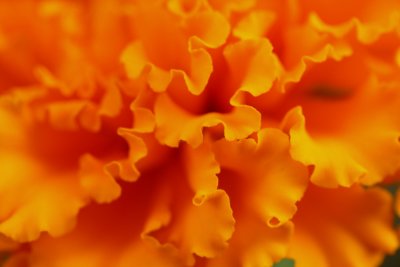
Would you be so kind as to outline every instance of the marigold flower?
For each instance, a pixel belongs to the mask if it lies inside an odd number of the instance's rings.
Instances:
[[[400,215],[400,192],[392,194],[384,188],[389,184],[397,185],[400,169],[400,33],[400,2],[396,0],[339,1],[186,0],[96,0],[78,1],[56,0],[0,1],[0,135],[0,256],[5,256],[0,265],[8,267],[117,267],[144,266],[164,267],[276,266],[284,258],[292,259],[296,267],[362,266],[376,267],[400,246],[398,230],[393,224],[394,215]]]

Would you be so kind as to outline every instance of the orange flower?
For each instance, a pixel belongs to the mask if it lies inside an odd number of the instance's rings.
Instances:
[[[400,1],[341,1],[181,0],[112,0],[106,1],[22,0],[0,3],[0,136],[0,253],[7,255],[6,267],[197,266],[272,266],[283,258],[292,258],[297,266],[379,266],[386,254],[393,253],[400,245],[393,223],[393,202],[399,214],[400,195],[396,199],[380,187],[380,183],[395,180],[400,170],[400,80],[398,76],[400,68]]]

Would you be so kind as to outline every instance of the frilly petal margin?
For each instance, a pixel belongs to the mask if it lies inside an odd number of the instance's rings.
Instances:
[[[156,136],[160,143],[173,147],[178,147],[180,141],[184,141],[194,147],[198,147],[203,141],[203,128],[217,126],[221,124],[224,128],[224,135],[226,139],[232,141],[238,139],[243,139],[259,129],[261,122],[261,116],[259,112],[250,106],[240,105],[236,107],[229,113],[223,114],[213,112],[198,116],[190,113],[176,105],[165,93],[157,97],[155,106]]]
[[[229,197],[225,191],[217,188],[218,182],[216,174],[220,171],[219,166],[214,157],[210,146],[207,142],[194,149],[188,145],[184,145],[182,157],[182,169],[173,167],[177,163],[173,163],[162,172],[168,184],[162,186],[157,202],[160,208],[153,210],[146,224],[145,233],[156,238],[161,242],[174,244],[179,250],[188,265],[193,265],[195,261],[194,255],[207,258],[213,258],[227,248],[229,240],[233,234],[235,221],[232,214]],[[174,188],[170,187],[171,183],[175,184]]]
[[[203,49],[197,49],[191,52],[191,68],[193,71],[189,74],[182,70],[174,69],[168,71],[158,67],[153,64],[149,63],[144,54],[142,46],[139,42],[134,42],[126,48],[121,57],[121,61],[125,66],[129,78],[134,79],[138,79],[143,72],[146,74],[149,86],[156,92],[164,92],[175,77],[180,77],[184,80],[187,87],[190,92],[196,95],[200,94],[204,89],[212,71],[212,60],[208,53]]]
[[[108,172],[104,168],[104,163],[96,158],[89,154],[81,156],[80,163],[80,182],[83,188],[96,202],[101,203],[108,203],[116,199],[120,196],[121,192],[121,188],[116,182],[114,177]]]
[[[210,48],[217,48],[223,45],[226,41],[230,32],[230,25],[223,15],[218,12],[209,10],[200,11],[193,15],[188,17],[185,23],[186,29],[192,35],[189,39],[189,51],[195,48],[204,46]]]
[[[291,155],[297,160],[308,166],[313,166],[314,169],[310,179],[315,184],[326,187],[334,187],[338,185],[349,186],[359,180],[367,171],[358,163],[352,159],[345,147],[335,139],[327,140],[315,140],[309,135],[306,129],[306,122],[301,108],[297,107],[288,112],[282,123],[282,129],[290,135],[291,149]]]
[[[232,34],[236,37],[242,40],[251,39],[255,39],[262,38],[272,25],[275,21],[276,17],[275,13],[269,10],[255,10],[257,11],[252,11],[238,22],[234,28]]]
[[[120,196],[121,189],[115,178],[120,178],[127,181],[134,181],[140,176],[135,164],[147,154],[146,144],[137,134],[154,130],[154,118],[150,115],[135,124],[132,129],[120,129],[117,133],[127,141],[129,148],[129,153],[126,158],[110,161],[106,159],[98,158],[88,153],[72,157],[72,162],[81,159],[76,164],[60,166],[53,166],[40,158],[40,153],[35,147],[32,152],[31,143],[41,142],[30,137],[28,128],[11,112],[1,109],[0,120],[3,126],[9,125],[0,132],[1,139],[9,142],[0,142],[2,150],[0,154],[0,171],[3,178],[0,184],[1,200],[4,204],[0,210],[0,232],[13,239],[20,242],[36,240],[42,232],[47,232],[53,236],[59,236],[71,230],[75,224],[75,218],[79,210],[93,200],[102,203],[111,202]],[[56,153],[53,157],[60,157],[61,161],[68,159],[68,155],[60,154],[78,151],[82,144],[76,143],[71,143],[71,149],[67,151],[62,151],[63,147],[55,145],[47,140],[43,153],[49,153],[46,149],[51,149],[50,153]],[[147,114],[145,109],[138,107],[131,107],[134,113]],[[15,188],[21,188],[25,190],[18,190],[19,194],[15,195]],[[54,142],[59,142],[58,137],[52,136]],[[100,138],[97,142],[100,146],[104,140]],[[42,132],[35,137],[41,137]],[[76,137],[78,133],[71,133]]]
[[[187,88],[192,94],[197,95],[202,93],[213,70],[213,66],[211,57],[204,47],[211,48],[216,48],[224,44],[230,31],[230,26],[223,16],[217,12],[208,10],[191,15],[183,21],[183,30],[187,32],[184,38],[179,33],[177,39],[182,40],[182,46],[186,40],[187,51],[179,51],[184,54],[188,53],[189,63],[185,62],[178,68],[176,62],[172,62],[172,59],[166,59],[162,65],[168,65],[169,67],[162,66],[153,62],[147,52],[155,47],[146,48],[147,42],[133,41],[123,52],[121,56],[121,61],[124,65],[129,78],[134,80],[139,78],[141,75],[145,75],[149,86],[156,92],[164,92],[173,79],[180,77],[185,83]],[[163,13],[162,18],[174,34],[177,30],[172,20]],[[169,29],[160,22],[158,23],[152,22],[150,27],[154,27],[162,31]],[[143,11],[149,16],[157,14],[158,10],[150,11]],[[160,37],[150,36],[153,33],[146,33],[144,38],[157,39]],[[175,49],[170,53],[176,53],[179,45],[175,44]],[[173,48],[173,43],[169,45]],[[164,40],[158,40],[160,43]]]
[[[339,61],[353,54],[351,46],[344,42],[334,42],[325,44],[321,49],[319,49],[310,55],[301,56],[300,62],[291,69],[284,72],[279,81],[279,86],[284,93],[289,85],[300,81],[303,76],[307,70],[309,65],[313,63],[319,63],[327,61],[328,59],[332,59],[336,61]]]
[[[294,222],[296,226],[292,241],[289,257],[294,259],[297,267],[319,266],[323,267],[334,266],[360,266],[371,267],[378,266],[386,253],[392,253],[398,248],[399,240],[392,226],[393,219],[392,208],[392,199],[389,193],[382,189],[378,188],[365,189],[357,185],[350,188],[324,189],[311,185],[299,205],[299,209],[294,218]]]
[[[370,23],[361,22],[358,18],[354,18],[346,22],[342,23],[338,25],[331,25],[323,21],[316,13],[311,13],[309,16],[308,21],[309,25],[322,33],[332,34],[331,35],[338,39],[343,39],[347,35],[354,33],[357,39],[362,43],[366,44],[370,44],[376,42],[382,35],[387,33],[396,31],[400,20],[400,12],[390,10],[386,17],[387,21],[374,22]]]
[[[163,245],[154,239],[145,237],[140,235],[144,225],[145,215],[148,210],[153,204],[153,198],[148,198],[151,187],[147,181],[141,180],[136,183],[128,185],[119,199],[109,204],[87,206],[79,213],[77,225],[73,231],[59,238],[54,238],[45,235],[31,244],[31,251],[27,253],[16,254],[10,258],[10,262],[21,258],[32,267],[59,267],[82,266],[90,267],[109,266],[123,267],[134,266],[185,266],[176,248],[169,244]]]
[[[290,148],[289,137],[284,133],[277,129],[268,128],[260,131],[257,136],[257,142],[250,138],[243,140],[231,142],[225,140],[221,140],[215,143],[214,150],[216,157],[222,168],[232,171],[238,175],[238,181],[231,178],[230,184],[240,183],[242,192],[243,202],[242,204],[259,215],[266,224],[271,227],[276,227],[289,221],[296,212],[296,202],[300,200],[308,184],[308,170],[301,164],[293,160],[289,154]]]
[[[140,173],[136,165],[138,161],[144,158],[147,154],[147,148],[146,144],[143,140],[143,138],[139,137],[137,132],[133,129],[125,128],[118,129],[118,134],[125,139],[128,144],[129,150],[128,155],[126,159],[116,160],[107,163],[104,168],[109,173],[114,177],[118,177],[125,181],[134,182],[140,177]]]
[[[238,12],[244,12],[249,10],[256,5],[257,1],[258,0],[206,0],[205,3],[206,3],[211,7],[214,9],[218,10],[222,13],[228,17],[233,13]]]
[[[25,151],[25,136],[11,135],[13,130],[0,130],[0,139],[5,140],[9,140],[9,142],[4,144],[0,142],[1,149],[0,156],[0,173],[2,178],[0,181],[0,201],[2,204],[0,208],[0,233],[16,241],[23,242],[31,241],[37,238],[41,232],[47,231],[54,236],[60,236],[72,228],[75,222],[75,217],[79,209],[87,203],[89,197],[81,190],[78,179],[75,179],[75,172],[59,172],[45,168],[42,163],[38,161]],[[0,113],[0,120],[3,127],[11,126],[16,123],[18,126],[9,129],[23,129],[17,122],[19,120],[7,112],[2,110]],[[11,125],[6,124],[7,121],[11,123]]]
[[[188,265],[194,265],[194,260],[193,255],[208,258],[213,258],[223,251],[228,247],[228,241],[231,237],[234,230],[235,221],[233,218],[228,195],[222,190],[217,190],[202,198],[201,203],[192,203],[188,202],[182,207],[183,211],[172,210],[172,213],[167,213],[174,219],[153,233],[151,232],[148,234],[158,239],[166,238],[167,241],[179,248],[180,254],[184,257],[185,261]],[[151,214],[148,222],[154,220]]]
[[[75,220],[78,210],[86,204],[88,198],[82,192],[78,182],[73,173],[50,173],[44,170],[40,164],[33,159],[20,153],[12,152],[8,152],[5,156],[2,152],[0,156],[2,179],[0,185],[0,191],[2,205],[0,217],[1,219],[0,228],[0,232],[13,239],[20,242],[25,242],[34,240],[38,237],[40,233],[45,231],[54,236],[59,236],[70,230],[74,226]],[[47,178],[57,176],[55,180]],[[15,195],[16,190],[20,193]]]
[[[196,194],[191,187],[188,175],[191,171],[189,163],[185,168],[185,156],[191,154],[203,163],[203,167],[207,166],[210,180],[215,179],[215,175],[218,170],[207,146],[194,151],[189,145],[181,157],[175,157],[169,162],[158,169],[154,169],[143,172],[141,178],[134,183],[128,183],[123,185],[121,197],[111,203],[99,205],[93,204],[86,207],[79,213],[76,227],[70,232],[57,239],[44,234],[36,241],[32,242],[30,253],[15,254],[9,261],[12,262],[24,257],[31,267],[56,267],[83,266],[91,267],[106,266],[188,266],[194,264],[194,255],[205,257],[214,257],[227,247],[227,243],[233,232],[235,222],[233,218],[228,195],[222,190],[216,189],[215,185],[208,187],[211,191],[199,202],[192,202],[193,198]],[[201,149],[201,153],[193,154]]]
[[[371,88],[376,88],[371,91],[364,87],[363,96],[356,96],[352,102],[352,112],[347,114],[349,122],[342,121],[340,131],[335,135],[314,133],[306,129],[306,120],[300,107],[296,107],[288,112],[281,125],[282,129],[290,135],[291,151],[293,158],[308,166],[313,166],[314,170],[311,176],[311,182],[323,187],[332,187],[343,186],[348,187],[357,182],[367,185],[371,185],[380,182],[386,177],[395,173],[400,167],[400,144],[399,140],[400,130],[396,118],[387,116],[398,112],[394,109],[398,100],[398,94],[396,90],[382,88],[375,90],[378,85],[372,82]],[[382,161],[382,155],[387,156],[388,160]]]
[[[294,225],[289,221],[296,211],[296,202],[300,200],[308,184],[307,169],[302,165],[291,158],[289,154],[289,143],[288,136],[279,130],[275,129],[263,129],[258,133],[257,142],[253,139],[248,139],[229,142],[225,140],[217,141],[213,147],[216,159],[221,164],[221,172],[219,178],[220,188],[225,189],[230,197],[235,218],[236,218],[235,231],[229,243],[229,247],[215,258],[206,262],[203,266],[270,266],[287,255],[289,241],[291,237]]]
[[[282,74],[282,67],[277,57],[273,52],[273,47],[269,40],[264,38],[259,39],[238,41],[225,47],[224,52],[224,56],[228,62],[230,74],[232,75],[232,80],[231,82],[237,85],[236,92],[230,101],[233,105],[239,101],[241,92],[247,92],[254,96],[258,96],[268,91],[272,86],[274,82]]]
[[[175,104],[167,94],[163,94],[158,97],[155,104],[156,130],[156,136],[161,143],[170,146],[176,147],[181,140],[190,144],[194,147],[199,146],[203,140],[202,131],[203,127],[212,127],[222,124],[225,138],[230,141],[238,139],[242,139],[257,131],[260,127],[261,119],[261,114],[255,109],[250,106],[240,104],[243,100],[243,93],[246,92],[254,96],[258,96],[268,91],[279,76],[281,69],[279,62],[276,56],[273,52],[271,43],[266,39],[259,39],[255,40],[244,40],[225,47],[223,53],[229,65],[229,72],[232,77],[231,84],[225,86],[233,86],[234,91],[228,104],[234,108],[228,113],[222,113],[212,112],[201,115],[192,114]],[[245,61],[241,60],[246,57]]]
[[[216,161],[214,153],[211,146],[211,142],[206,139],[204,143],[200,146],[194,149],[188,146],[184,146],[185,149],[184,152],[186,164],[186,171],[188,178],[188,182],[191,189],[195,192],[195,196],[193,198],[193,204],[197,205],[201,205],[208,195],[213,193],[217,190],[218,186],[218,177],[217,175],[220,171],[220,167],[218,162]]]
[[[230,247],[215,258],[209,260],[204,266],[211,267],[249,266],[266,266],[271,267],[275,263],[287,256],[288,250],[288,245],[293,234],[294,224],[290,222],[284,224],[276,228],[270,228],[265,223],[260,220],[248,219],[242,219],[235,225],[235,233],[230,242]]]
[[[144,134],[153,133],[155,126],[155,119],[153,114],[145,105],[146,94],[141,90],[131,104],[130,109],[133,115],[133,124],[131,128],[125,128],[121,127],[117,129],[117,134],[125,140],[128,145],[128,155],[122,159],[110,161],[109,162],[103,161],[103,177],[108,176],[107,181],[111,177],[116,178],[120,178],[125,181],[130,182],[136,181],[140,175],[140,171],[138,170],[137,163],[148,155],[148,145],[143,135]],[[103,181],[106,178],[102,178]]]
[[[98,82],[104,90],[101,94],[99,103],[89,98],[82,98],[72,97],[74,93],[71,88],[56,77],[48,70],[43,67],[36,67],[35,72],[40,84],[30,88],[16,88],[8,95],[2,96],[2,98],[13,104],[23,111],[26,119],[37,121],[48,121],[55,129],[70,131],[75,131],[81,128],[93,132],[97,132],[101,129],[102,123],[102,119],[106,117],[113,118],[120,114],[123,105],[121,92],[114,81],[96,81],[95,77],[91,77],[91,82],[94,83]]]

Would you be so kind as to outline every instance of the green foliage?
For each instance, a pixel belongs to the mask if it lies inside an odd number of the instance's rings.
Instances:
[[[272,267],[295,267],[295,263],[294,260],[290,259],[284,259],[279,262],[273,265],[275,266]]]
[[[398,250],[396,254],[389,256],[386,257],[381,267],[399,267],[400,265],[400,250]]]

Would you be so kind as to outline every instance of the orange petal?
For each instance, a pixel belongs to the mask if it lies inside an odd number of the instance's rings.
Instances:
[[[162,171],[162,180],[159,181],[160,189],[158,196],[155,200],[158,205],[158,209],[153,210],[148,219],[145,234],[155,237],[163,243],[172,243],[178,248],[188,264],[194,264],[194,254],[203,257],[209,258],[215,256],[227,247],[227,242],[232,235],[234,223],[230,206],[229,198],[225,191],[217,189],[216,184],[216,174],[219,170],[218,166],[213,158],[211,150],[206,146],[204,146],[194,149],[186,145],[181,163],[183,168],[177,168],[177,162],[171,162]],[[198,165],[193,169],[189,168],[194,164],[193,160],[197,160]],[[202,170],[199,172],[194,172],[197,170]],[[202,172],[204,175],[200,176]]]
[[[1,220],[0,227],[0,232],[13,239],[22,242],[30,241],[38,238],[39,234],[44,231],[48,232],[54,236],[59,236],[70,230],[73,226],[75,217],[78,211],[86,202],[85,198],[80,191],[79,185],[73,174],[66,172],[62,174],[58,173],[49,173],[43,170],[43,166],[33,159],[23,154],[15,152],[8,152],[7,154],[1,153],[0,158],[0,168],[3,178],[0,185],[2,207],[0,216]],[[19,190],[17,195],[15,190]],[[23,192],[20,188],[24,188]]]
[[[152,189],[152,184],[145,180],[141,180],[125,187],[121,198],[111,204],[95,205],[85,208],[79,215],[77,227],[70,233],[59,238],[44,236],[32,244],[32,249],[29,255],[29,261],[32,266],[44,266],[61,267],[84,266],[88,267],[109,266],[125,267],[130,266],[184,266],[175,248],[170,245],[161,245],[156,240],[149,238],[141,238],[141,230],[144,225],[145,214],[154,202],[149,193]]]
[[[219,165],[217,162],[211,149],[211,145],[207,142],[195,149],[185,146],[185,154],[187,169],[188,181],[190,186],[195,193],[193,200],[193,204],[201,205],[202,202],[206,199],[209,194],[213,193],[217,190],[218,184],[218,179],[217,175],[220,171]]]
[[[235,233],[230,241],[230,245],[228,249],[216,257],[208,261],[204,266],[213,267],[248,266],[271,266],[287,255],[289,242],[293,231],[293,223],[288,223],[276,228],[270,228],[260,220],[249,219],[244,217],[239,220],[235,226]]]
[[[259,10],[251,12],[238,22],[233,31],[233,35],[241,39],[256,39],[264,36],[269,29],[272,25],[276,18],[276,14],[268,10]]]
[[[173,68],[165,70],[149,62],[144,54],[144,52],[141,44],[137,42],[134,42],[126,48],[121,56],[121,61],[125,66],[128,76],[132,79],[138,79],[142,73],[146,73],[148,82],[151,88],[156,92],[164,92],[175,77],[179,77],[183,79],[189,91],[196,95],[200,94],[204,89],[207,83],[212,70],[212,63],[209,54],[203,49],[195,49],[190,51],[190,72],[180,69]]]
[[[228,246],[227,242],[232,235],[234,227],[234,221],[227,194],[222,190],[217,190],[203,198],[201,203],[188,203],[181,207],[182,211],[176,211],[172,214],[178,221],[174,222],[154,233],[155,236],[161,239],[164,235],[167,241],[176,245],[187,259],[188,263],[193,263],[192,253],[202,257],[211,258],[216,256]]]
[[[121,188],[116,182],[113,176],[109,173],[108,173],[104,167],[104,163],[98,160],[92,156],[88,154],[81,156],[80,163],[80,181],[83,189],[87,191],[88,195],[90,195],[99,203],[107,203],[112,201],[116,199],[120,196],[121,192]]]
[[[229,65],[233,81],[238,83],[238,88],[234,88],[240,91],[250,92],[253,96],[258,96],[268,91],[280,73],[281,67],[276,56],[272,51],[272,44],[266,39],[258,39],[254,40],[244,40],[230,45],[225,48],[224,53]]]
[[[137,162],[142,159],[147,155],[147,148],[146,144],[141,137],[138,136],[134,129],[122,128],[118,128],[118,134],[125,139],[129,147],[129,151],[128,155],[126,159],[112,161],[105,166],[105,169],[114,177],[119,177],[126,181],[132,182],[137,180],[140,174],[139,170],[137,168]]]
[[[349,2],[340,0],[338,1],[330,1],[322,2],[313,0],[305,3],[301,3],[300,7],[305,16],[307,16],[311,13],[316,13],[320,15],[324,21],[334,25],[344,23],[354,18],[356,18],[363,22],[370,23],[381,23],[386,21],[390,17],[390,13],[395,13],[399,7],[398,1],[394,0],[388,0],[384,2],[377,0],[355,1]]]
[[[71,232],[59,238],[44,236],[32,243],[32,249],[29,255],[29,262],[34,266],[88,266],[148,266],[152,264],[156,266],[186,266],[194,263],[192,253],[208,257],[213,256],[225,248],[233,230],[234,223],[228,197],[224,191],[216,189],[207,195],[203,202],[196,205],[192,204],[192,199],[195,194],[189,186],[188,173],[192,171],[186,168],[184,155],[174,155],[158,169],[153,169],[143,172],[142,177],[134,183],[124,184],[122,196],[110,204],[96,205],[91,205],[83,209],[79,215],[76,228]],[[209,157],[204,150],[204,162],[209,161]],[[216,167],[210,165],[210,173]]]
[[[0,207],[0,232],[5,235],[17,241],[24,242],[37,239],[42,232],[47,232],[53,236],[59,236],[70,230],[74,225],[76,216],[80,208],[87,204],[91,198],[102,202],[111,201],[119,196],[119,187],[110,175],[102,170],[102,164],[92,158],[83,158],[81,171],[79,175],[79,157],[85,153],[99,154],[108,153],[110,157],[115,153],[114,149],[120,149],[120,140],[112,138],[104,131],[96,135],[85,132],[60,132],[45,124],[41,124],[34,127],[25,125],[17,115],[2,109],[0,115],[1,124],[8,130],[0,130],[1,140],[9,140],[9,142],[0,142],[1,151],[0,156],[0,171],[3,178],[0,183],[0,201],[5,204]],[[107,142],[112,142],[112,149],[107,149]]]
[[[396,200],[396,207],[395,207],[397,214],[397,216],[400,216],[400,190],[397,191]]]
[[[214,146],[217,162],[221,163],[221,172],[219,178],[220,187],[226,190],[231,200],[234,216],[236,221],[234,234],[229,242],[229,247],[214,259],[206,262],[204,266],[270,266],[287,255],[288,246],[293,227],[292,223],[288,222],[296,211],[296,203],[302,196],[308,182],[307,172],[306,168],[291,158],[289,154],[289,141],[287,135],[276,129],[263,129],[258,133],[257,142],[252,139],[230,142],[223,140],[218,141]]]
[[[254,108],[247,106],[239,106],[234,108],[232,112],[226,114],[214,113],[209,113],[204,115],[198,116],[191,114],[177,106],[166,94],[158,96],[155,106],[156,130],[156,136],[160,143],[173,147],[177,147],[180,141],[184,141],[195,147],[199,146],[203,141],[203,135],[202,131],[204,127],[212,127],[221,124],[224,128],[224,135],[227,140],[232,140],[241,139],[246,137],[258,129],[260,124],[260,115]]]
[[[283,128],[288,129],[291,139],[291,153],[294,159],[298,160],[306,165],[314,166],[314,170],[311,177],[311,181],[319,185],[329,187],[334,187],[338,185],[349,186],[358,181],[361,177],[365,175],[367,171],[351,157],[351,150],[334,138],[326,140],[315,140],[310,136],[305,127],[305,119],[300,108],[295,108],[288,113],[283,122]]]
[[[250,9],[255,5],[257,1],[255,0],[207,0],[207,3],[213,8],[217,10],[219,10],[224,14],[230,15],[231,12],[242,12],[246,11]]]
[[[368,44],[372,43],[376,41],[383,35],[387,33],[396,31],[396,29],[400,20],[400,12],[390,12],[393,10],[388,10],[389,14],[384,17],[384,21],[379,23],[379,22],[372,23],[367,22],[365,23],[361,22],[358,18],[354,18],[349,21],[343,23],[338,25],[331,25],[326,23],[320,19],[317,13],[311,13],[309,19],[310,26],[318,30],[319,32],[328,33],[332,35],[336,38],[342,38],[350,33],[354,32],[358,40],[363,43]]]
[[[291,153],[294,158],[307,165],[311,165],[315,167],[311,180],[320,186],[333,187],[338,185],[349,186],[358,181],[368,185],[381,181],[388,175],[392,175],[399,169],[400,151],[400,145],[398,141],[399,131],[397,120],[393,115],[397,112],[396,104],[398,100],[397,91],[390,88],[379,90],[379,84],[369,80],[370,83],[360,91],[345,99],[327,102],[310,96],[305,96],[302,104],[307,110],[307,117],[303,116],[301,108],[294,108],[287,115],[282,124],[283,129],[291,135]],[[322,105],[326,108],[319,113],[315,113]],[[388,160],[382,160],[382,154],[386,155]],[[308,117],[311,121],[306,125]],[[339,112],[344,115],[339,116]]]
[[[299,205],[299,210],[293,220],[296,226],[289,256],[295,260],[296,266],[303,267],[317,264],[319,266],[378,266],[386,253],[390,253],[396,250],[399,242],[392,225],[392,203],[390,194],[378,188],[365,189],[359,186],[346,189],[323,189],[311,185]],[[307,249],[303,250],[306,245]]]
[[[9,238],[8,238],[2,234],[0,234],[0,255],[6,251],[11,251],[16,250],[19,246],[20,245],[19,243],[14,241]]]
[[[74,130],[78,129],[78,121],[77,119],[82,111],[84,110],[89,103],[87,101],[78,100],[74,101],[66,102],[68,101],[58,102],[54,102],[48,105],[47,110],[48,108],[49,119],[50,123],[55,127],[61,130]]]
[[[192,16],[189,17],[187,21],[187,30],[192,36],[190,40],[192,48],[193,49],[194,42],[198,42],[202,45],[212,48],[218,48],[224,44],[230,32],[230,25],[228,21],[219,13],[215,11],[204,11],[202,12],[198,12]]]
[[[332,59],[336,61],[339,61],[353,54],[352,48],[348,44],[341,42],[337,42],[335,43],[325,43],[320,49],[316,49],[313,53],[309,54],[302,54],[298,63],[293,65],[295,66],[286,72],[282,77],[280,82],[283,90],[285,90],[285,87],[290,83],[294,83],[299,82],[305,73],[309,66],[313,63],[319,63]]]
[[[197,12],[202,5],[203,4],[201,0],[171,0],[167,2],[168,9],[173,13],[185,17],[183,16],[188,16],[192,15]]]
[[[198,95],[202,93],[207,83],[212,71],[212,61],[210,55],[202,46],[213,48],[221,46],[225,41],[229,33],[230,27],[224,17],[215,11],[206,11],[198,12],[183,21],[184,27],[178,27],[179,21],[175,21],[171,15],[164,11],[154,6],[151,8],[140,9],[135,19],[142,22],[140,25],[146,25],[147,31],[139,27],[138,31],[141,37],[140,40],[132,42],[124,51],[121,56],[121,60],[125,67],[128,76],[132,79],[137,79],[142,73],[146,73],[147,80],[151,88],[156,92],[161,92],[165,91],[174,78],[178,78],[183,79],[189,91],[193,94]],[[173,56],[180,50],[180,57]],[[157,17],[157,20],[148,20],[153,16]]]
[[[308,184],[308,178],[307,169],[301,164],[293,160],[289,153],[289,138],[282,132],[276,129],[263,129],[258,134],[258,140],[256,143],[252,138],[234,142],[230,142],[223,140],[217,142],[215,146],[216,158],[223,168],[238,174],[238,178],[232,177],[229,186],[237,186],[241,188],[242,205],[244,205],[261,217],[263,221],[271,227],[275,227],[285,223],[293,216],[296,211],[296,202],[300,200]]]

